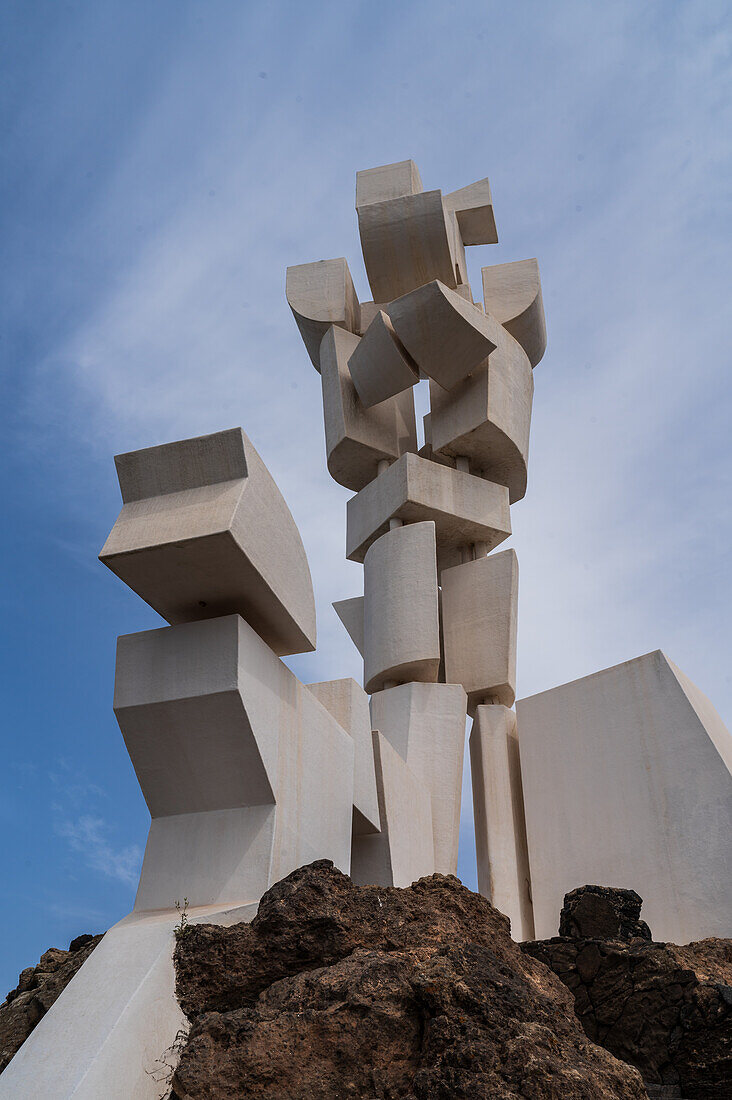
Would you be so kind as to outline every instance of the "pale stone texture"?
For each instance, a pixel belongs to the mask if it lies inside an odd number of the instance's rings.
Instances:
[[[500,705],[482,705],[477,708],[470,736],[470,753],[478,880],[479,891],[498,909],[510,918],[513,939],[519,940],[534,939],[534,929],[520,761],[515,712]]]
[[[521,499],[526,493],[529,438],[533,393],[533,374],[528,358],[518,342],[499,326],[501,333],[499,346],[470,376],[449,391],[430,380],[430,442],[433,452],[454,458],[460,456],[470,459],[471,471],[508,486],[511,504]]]
[[[371,702],[372,726],[383,734],[406,763],[417,780],[430,795],[433,831],[434,857],[434,871],[444,874],[457,874],[458,845],[465,735],[465,693],[458,684],[407,683],[373,694]]]
[[[369,409],[365,408],[359,400],[348,366],[348,361],[360,342],[360,337],[333,326],[325,334],[321,348],[321,368],[327,463],[330,474],[340,484],[357,492],[376,476],[379,462],[398,458],[405,451],[417,449],[416,427],[413,392],[409,389]]]
[[[320,371],[320,348],[323,336],[332,324],[352,332],[358,332],[360,325],[360,307],[346,259],[338,258],[288,267],[286,277],[286,297],[313,365]]]
[[[434,522],[424,522],[396,528],[383,535],[368,549],[364,561],[364,686],[368,693],[380,690],[388,680],[403,682],[414,680],[432,682],[436,681],[440,660],[440,651],[435,529]]]
[[[333,602],[333,607],[355,646],[363,658],[364,652],[364,596],[360,596]]]
[[[351,876],[355,883],[403,887],[424,876],[434,874],[433,828],[430,794],[385,737],[375,730],[373,738],[380,816],[382,827],[380,834],[354,837]]]
[[[413,453],[407,453],[347,502],[346,557],[362,563],[370,546],[389,529],[390,520],[397,518],[406,523],[433,520],[435,525],[438,572],[461,562],[460,548],[482,542],[489,551],[511,535],[508,488],[428,460]]]
[[[364,407],[371,407],[415,385],[419,380],[419,372],[413,361],[396,334],[389,318],[384,311],[378,310],[350,358],[348,365],[352,379],[360,400]]]
[[[447,390],[452,389],[480,366],[494,350],[503,337],[499,323],[455,291],[435,280],[391,302],[387,310],[397,336],[421,371]]]
[[[462,188],[444,195],[443,200],[446,209],[455,215],[464,246],[498,243],[498,239],[489,182],[487,177]]]
[[[472,716],[478,703],[490,700],[511,707],[515,698],[518,597],[518,564],[515,551],[509,550],[444,570],[441,575],[443,631],[446,681],[462,684],[468,695],[468,711]]]
[[[240,428],[121,455],[115,458],[124,505],[100,554],[100,560],[171,624],[235,613],[242,615],[276,653],[282,655],[314,650],[316,641],[315,605],[310,572],[303,544],[287,504],[250,440]]]
[[[711,936],[731,937],[732,929],[732,738],[709,701],[661,651],[654,652],[518,702],[517,709],[536,935],[545,939],[556,933],[556,916],[565,893],[586,883],[610,883],[636,890],[644,898],[644,914],[657,939],[682,943]]]
[[[403,161],[363,170],[356,172],[356,208],[376,202],[380,202],[422,192],[423,188],[419,171],[414,161],[410,159]]]
[[[353,799],[354,741],[240,617],[232,616],[125,636],[119,638],[114,709],[152,818],[135,908],[166,908],[185,895],[192,905],[227,905],[257,900],[269,886],[300,865],[326,857],[348,873]]]
[[[538,263],[535,258],[482,268],[482,277],[485,308],[523,346],[533,369],[542,358],[546,348],[546,327]]]
[[[380,826],[368,694],[351,678],[337,680],[308,684],[309,689],[340,725],[354,739],[355,753],[354,767],[353,818],[352,832],[356,836],[380,831]]]

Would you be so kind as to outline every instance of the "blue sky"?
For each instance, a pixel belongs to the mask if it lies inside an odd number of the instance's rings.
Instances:
[[[162,625],[157,615],[95,560],[119,509],[113,454],[240,424],[253,440],[289,502],[309,553],[319,612],[319,650],[289,662],[304,681],[360,674],[359,661],[329,604],[360,591],[360,568],[344,560],[346,493],[325,472],[320,388],[283,297],[286,265],[346,254],[362,298],[369,297],[359,251],[353,198],[355,170],[412,156],[427,187],[453,188],[490,176],[501,244],[470,251],[474,290],[482,264],[539,256],[550,345],[537,371],[528,495],[511,512],[520,567],[519,695],[527,695],[661,646],[731,721],[730,574],[729,185],[732,21],[728,3],[556,2],[240,2],[176,0],[68,3],[5,0],[0,45],[2,132],[2,433],[2,755],[0,810],[4,847],[0,944],[0,996],[44,948],[108,926],[131,907],[149,818],[111,710],[116,634]],[[474,856],[468,814],[461,842],[461,875],[475,884]]]

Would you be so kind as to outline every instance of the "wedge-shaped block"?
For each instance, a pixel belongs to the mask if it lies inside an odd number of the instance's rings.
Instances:
[[[379,816],[369,703],[369,698],[360,686],[351,678],[308,684],[309,689],[340,725],[353,738],[355,749],[353,809],[353,835],[362,835],[380,831]]]
[[[498,239],[490,188],[488,179],[485,178],[467,186],[444,195],[443,200],[446,209],[455,215],[464,245],[481,245],[498,243]]]
[[[423,190],[419,171],[414,161],[410,159],[403,161],[356,172],[356,209],[369,204],[419,193]]]
[[[502,324],[524,349],[533,368],[539,363],[546,349],[546,328],[538,261],[534,258],[515,262],[482,268],[483,292],[486,311]]]
[[[496,321],[455,291],[450,289],[438,280],[434,280],[390,303],[388,312],[396,334],[421,371],[434,380],[444,389],[450,390],[480,366],[495,348],[501,338],[500,327]]]
[[[536,933],[541,939],[555,935],[557,915],[565,893],[584,883],[610,883],[636,890],[643,898],[643,913],[657,939],[682,944],[712,936],[730,938],[732,929],[732,737],[707,697],[661,652],[656,651],[518,702],[517,714]]]
[[[397,528],[383,535],[369,548],[364,560],[364,668],[365,690],[370,693],[381,689],[388,680],[435,682],[440,662],[439,622],[435,530],[434,522],[421,522]]]
[[[521,346],[499,325],[501,333],[499,345],[486,361],[467,378],[449,391],[430,380],[430,440],[433,453],[453,458],[463,456],[470,460],[471,472],[507,486],[511,504],[521,499],[526,493],[529,438],[533,392],[533,377],[529,360]]]
[[[440,190],[434,190],[370,203],[357,207],[360,236],[365,266],[374,301],[389,302],[434,279],[439,279],[449,287],[454,287],[458,281],[455,268],[453,231],[450,219],[444,208]]]
[[[332,602],[335,611],[361,656],[364,654],[364,597],[360,596],[344,600]]]
[[[323,337],[330,326],[334,325],[356,333],[360,326],[360,307],[345,257],[288,267],[286,277],[286,297],[311,360],[316,369],[320,371],[320,348]]]
[[[501,553],[477,559],[446,570],[441,574],[445,672],[447,682],[462,684],[468,695],[468,711],[472,716],[477,705],[489,699],[510,707],[515,698],[518,583],[518,564],[515,551],[509,550]]]
[[[405,887],[420,878],[435,873],[433,846],[433,828],[430,794],[385,737],[377,731],[372,734],[382,828],[380,833],[367,836],[355,836],[353,842],[351,877],[356,884]]]
[[[495,547],[511,534],[508,494],[507,488],[408,452],[347,502],[347,557],[354,561],[363,561],[368,550],[375,540],[388,531],[391,518],[398,518],[408,524],[431,519],[435,525],[438,572],[460,562],[459,548],[478,542],[485,542],[484,552]]]
[[[513,938],[520,941],[534,938],[534,930],[519,750],[515,712],[499,705],[482,705],[477,708],[470,736],[470,753],[478,879],[478,890],[497,908],[510,918]]]
[[[348,364],[352,379],[362,405],[370,407],[414,386],[419,380],[419,371],[396,334],[389,318],[383,311],[378,311],[351,356]]]
[[[369,409],[365,408],[359,400],[347,363],[361,341],[359,337],[334,326],[326,332],[321,349],[321,370],[328,471],[338,483],[357,492],[376,476],[379,461],[397,459],[404,451],[417,449],[416,427],[413,392],[407,390]]]
[[[240,427],[229,430],[118,456],[115,460],[124,505],[99,557],[117,576],[171,624],[211,618],[235,612],[245,618],[277,654],[300,653],[315,649],[315,601],[305,549],[291,513],[266,466]]]
[[[348,872],[353,799],[354,740],[241,617],[235,615],[120,637],[118,644],[114,710],[152,818],[136,904],[138,910],[171,908],[177,898],[188,897],[191,905],[238,904],[255,900],[274,882],[304,863],[326,857]]]
[[[418,782],[429,792],[433,830],[434,856],[434,870],[442,874],[457,874],[458,845],[465,735],[466,696],[462,688],[455,684],[408,683],[376,693],[372,696],[371,707],[372,726],[380,731],[406,763]]]

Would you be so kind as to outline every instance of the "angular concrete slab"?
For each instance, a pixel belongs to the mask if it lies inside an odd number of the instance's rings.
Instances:
[[[355,748],[353,808],[353,835],[364,835],[380,831],[380,825],[373,750],[369,698],[360,686],[351,678],[308,684],[307,687],[353,739]]]
[[[397,336],[421,371],[439,384],[443,389],[450,390],[478,368],[494,350],[501,339],[500,327],[496,321],[455,291],[444,285],[437,279],[390,303],[387,310]]]
[[[466,695],[462,688],[455,684],[408,683],[375,693],[371,701],[372,726],[380,731],[406,763],[415,777],[430,794],[433,829],[435,871],[444,874],[457,874],[458,845],[465,736]]]
[[[351,332],[358,332],[360,325],[360,307],[346,259],[342,257],[337,259],[324,260],[288,267],[286,277],[286,297],[311,360],[316,369],[320,371],[320,347],[323,337],[330,326],[335,325]]]
[[[483,293],[486,311],[502,324],[524,349],[533,368],[539,363],[546,349],[546,327],[538,263],[537,259],[533,258],[515,262],[482,268]]]
[[[732,929],[732,737],[707,697],[659,650],[518,702],[517,709],[526,818],[537,938],[555,935],[557,915],[564,893],[586,883],[612,884],[636,890],[643,898],[643,913],[657,939],[681,944],[711,936],[731,937]]]
[[[359,337],[334,326],[324,336],[321,351],[321,371],[328,471],[336,481],[347,488],[358,491],[376,476],[379,462],[398,458],[405,451],[418,449],[413,394],[409,389],[369,409],[361,405],[347,363],[361,341]]]
[[[412,681],[435,682],[440,662],[440,650],[435,528],[434,522],[421,522],[390,530],[371,545],[364,558],[364,689],[370,693],[381,689],[386,681]]]
[[[449,392],[430,380],[430,426],[431,446],[435,456],[442,454],[450,458],[467,457],[470,462],[470,472],[508,486],[511,504],[521,499],[526,493],[529,436],[533,395],[533,376],[528,357],[517,341],[499,326],[502,333],[499,345],[486,362]]]
[[[438,572],[461,562],[459,548],[479,542],[485,543],[484,554],[511,535],[508,493],[507,488],[408,452],[347,502],[347,524],[346,555],[350,560],[362,562],[370,545],[389,530],[390,519],[397,518],[408,524],[432,519],[435,525]]]
[[[434,873],[433,832],[430,795],[423,785],[418,781],[404,761],[381,733],[376,730],[373,734],[374,754],[382,831],[378,834],[354,837],[353,844],[351,877],[357,885],[373,884],[386,886],[405,887],[420,878]]]
[[[353,798],[354,740],[238,615],[120,637],[118,646],[114,709],[152,818],[135,909],[165,909],[185,895],[192,905],[233,905],[257,900],[268,887],[297,867],[318,858],[328,858],[348,872]]]
[[[419,380],[419,371],[396,334],[389,318],[384,311],[377,311],[359,343],[350,358],[348,364],[352,379],[362,405],[368,408],[414,386]]]
[[[498,243],[497,233],[489,181],[485,178],[458,190],[447,193],[442,197],[446,209],[455,215],[464,245],[481,245]]]
[[[418,168],[412,159],[356,172],[356,208],[372,203],[385,201],[422,192],[423,188]]]
[[[115,459],[124,505],[100,554],[100,560],[171,624],[215,617],[234,612],[245,618],[275,652],[282,655],[314,650],[316,642],[315,604],[308,562],[296,524],[278,488],[250,440],[239,427],[214,434],[120,455]]]
[[[446,682],[462,684],[468,695],[468,712],[474,715],[477,704],[491,700],[509,707],[515,700],[518,593],[518,563],[515,551],[508,550],[447,569],[441,573],[443,638]]]
[[[335,611],[361,656],[364,654],[364,597],[360,596],[339,601],[335,601],[332,605]]]
[[[535,938],[519,750],[515,712],[499,705],[482,705],[477,708],[470,736],[470,755],[479,892],[511,920],[512,937],[519,941]]]

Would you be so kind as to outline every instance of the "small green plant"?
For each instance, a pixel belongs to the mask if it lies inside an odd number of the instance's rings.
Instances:
[[[177,938],[182,938],[190,930],[190,926],[188,916],[188,899],[185,897],[181,906],[180,900],[176,900],[175,905],[177,911],[179,915],[179,922],[174,928],[174,932]]]

